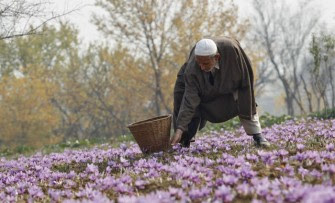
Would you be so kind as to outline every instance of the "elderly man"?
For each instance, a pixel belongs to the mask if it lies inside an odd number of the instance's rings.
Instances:
[[[187,61],[181,68],[178,74],[174,90],[174,110],[173,121],[175,133],[171,140],[172,145],[179,143],[184,147],[189,147],[191,142],[197,131],[205,126],[206,120],[215,123],[224,122],[234,117],[238,116],[247,135],[253,136],[256,146],[270,146],[269,142],[261,135],[261,128],[256,110],[253,85],[253,71],[249,59],[241,47],[238,41],[227,37],[223,37],[216,39],[201,39],[192,50]]]

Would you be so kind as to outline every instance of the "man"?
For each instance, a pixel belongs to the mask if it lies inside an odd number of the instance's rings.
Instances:
[[[171,140],[172,145],[179,143],[184,147],[189,147],[198,129],[202,129],[207,121],[214,123],[224,122],[238,115],[245,132],[249,135],[253,137],[254,141],[257,146],[269,146],[270,144],[261,134],[261,128],[256,110],[253,85],[253,73],[250,61],[237,40],[227,37],[223,37],[218,39],[201,39],[191,51],[188,60],[181,68],[178,74],[174,89],[174,110],[173,121],[175,133]]]

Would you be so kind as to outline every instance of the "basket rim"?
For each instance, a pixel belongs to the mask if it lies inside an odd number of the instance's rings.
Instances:
[[[135,122],[130,124],[126,127],[129,127],[127,128],[139,125],[145,123],[150,123],[162,120],[167,118],[172,117],[172,114],[168,114],[166,115],[158,116],[147,119],[140,121]]]

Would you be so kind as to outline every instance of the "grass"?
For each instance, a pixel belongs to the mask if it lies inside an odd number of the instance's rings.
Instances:
[[[100,147],[104,144],[107,144],[112,147],[118,147],[122,143],[126,142],[135,141],[132,135],[128,134],[129,135],[124,135],[116,137],[106,138],[97,138],[77,140],[70,140],[56,144],[50,145],[46,145],[40,148],[29,146],[21,145],[16,147],[12,147],[0,146],[0,157],[5,157],[9,159],[15,159],[21,156],[30,156],[39,152],[43,154],[57,153],[61,153],[68,149],[89,149],[95,147]]]

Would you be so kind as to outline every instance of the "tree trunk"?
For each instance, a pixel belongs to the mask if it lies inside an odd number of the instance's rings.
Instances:
[[[326,93],[326,91],[324,91],[320,93],[321,95],[321,97],[323,101],[324,105],[324,109],[328,109],[329,107],[328,101]]]
[[[295,112],[294,111],[293,100],[292,96],[288,96],[286,99],[287,107],[288,111],[288,115],[293,116],[294,116]]]
[[[329,72],[330,82],[332,93],[331,92],[332,97],[331,102],[332,100],[332,107],[334,110],[335,106],[335,90],[333,78],[332,68],[333,68],[330,64],[328,67]]]
[[[282,83],[284,87],[286,95],[285,99],[287,108],[287,111],[288,115],[293,116],[294,116],[294,110],[293,101],[294,99],[292,94],[290,90],[289,84],[288,83],[284,78],[280,77]]]
[[[300,75],[301,79],[303,83],[303,87],[305,92],[307,96],[309,111],[311,113],[313,112],[312,97],[312,93],[308,90],[307,85],[302,75]]]

